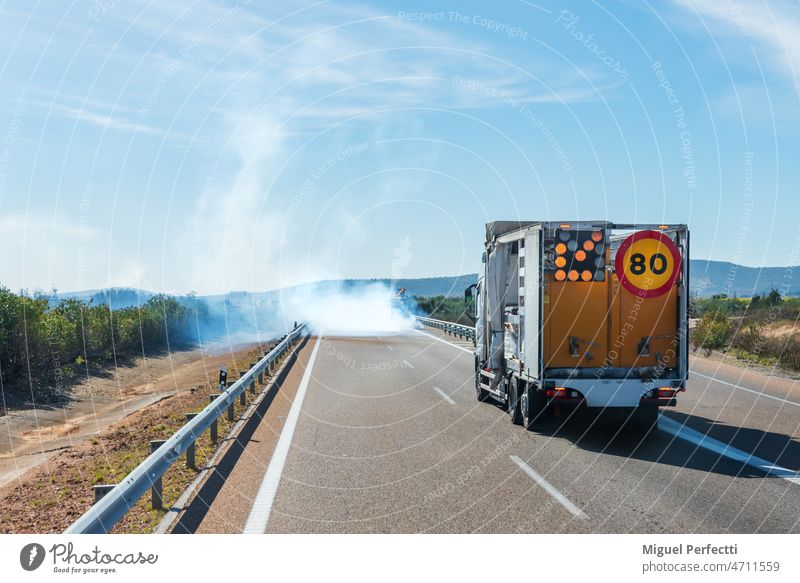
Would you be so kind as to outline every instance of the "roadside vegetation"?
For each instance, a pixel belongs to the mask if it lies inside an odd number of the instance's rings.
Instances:
[[[197,310],[203,308],[164,294],[154,296],[139,306],[113,310],[106,304],[96,304],[77,299],[63,299],[53,306],[45,294],[16,294],[0,285],[0,377],[7,406],[19,400],[42,402],[65,401],[71,384],[81,376],[115,363],[129,355],[151,355],[192,341],[191,324],[198,316]]]
[[[475,326],[475,321],[465,309],[464,299],[460,297],[449,297],[439,295],[435,296],[414,296],[417,307],[417,313],[424,316],[432,318],[461,324],[471,326]]]
[[[167,439],[186,423],[186,414],[199,412],[209,404],[209,395],[219,393],[214,383],[194,387],[143,409],[81,444],[69,447],[27,474],[23,478],[0,489],[0,533],[36,533],[61,532],[93,505],[93,485],[118,483],[150,454],[149,441]],[[156,528],[164,516],[211,458],[232,426],[224,414],[218,418],[219,439],[216,444],[211,441],[208,430],[196,439],[196,469],[187,468],[184,455],[173,464],[163,477],[163,510],[151,509],[150,492],[146,493],[114,528],[113,533],[150,533]],[[228,366],[231,371],[244,371],[264,353],[260,351],[249,351],[233,358]],[[239,418],[251,402],[252,397],[248,391],[248,405],[242,406],[237,398],[235,404],[235,418]],[[265,349],[272,349],[273,343]]]
[[[800,298],[783,297],[778,290],[773,289],[767,294],[754,296],[750,298],[730,298],[723,295],[717,295],[710,298],[695,299],[692,303],[693,316],[699,318],[691,335],[693,349],[702,351],[709,356],[715,349],[730,354],[741,360],[771,366],[776,366],[794,371],[800,371],[800,329],[797,324],[800,317]]]

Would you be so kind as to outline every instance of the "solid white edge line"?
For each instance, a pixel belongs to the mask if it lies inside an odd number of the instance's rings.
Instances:
[[[416,369],[415,368],[411,363],[404,359],[400,361],[405,364],[408,367],[412,369]]]
[[[390,345],[386,344],[385,347],[391,351],[395,351],[394,350]]]
[[[510,459],[531,478],[544,489],[567,510],[577,518],[583,520],[588,520],[589,516],[562,494],[545,479],[534,470],[520,458],[515,455],[509,455]]]
[[[734,384],[705,374],[690,370],[690,375],[696,375],[713,381],[722,384],[761,396],[785,403],[797,406],[800,406],[800,403],[761,392]]]
[[[265,533],[274,501],[290,447],[303,402],[311,376],[313,367],[322,336],[318,336],[316,343],[311,354],[302,379],[264,477],[254,501],[252,508],[243,531],[246,534],[261,534]]]
[[[455,405],[456,404],[454,400],[442,390],[439,388],[434,386],[433,389],[442,396],[445,400],[451,404]]]
[[[465,348],[452,343],[442,339],[435,336],[419,330],[413,330],[422,335],[426,336],[443,343],[455,348],[459,349],[470,354],[474,354],[474,352]]]
[[[767,474],[800,485],[800,473],[782,467],[763,459],[747,453],[732,446],[719,441],[661,414],[658,425],[659,429],[685,440],[705,449],[735,461],[743,463]]]

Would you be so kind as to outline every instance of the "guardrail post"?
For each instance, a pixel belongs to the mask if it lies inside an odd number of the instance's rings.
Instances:
[[[188,447],[186,451],[186,467],[193,470],[196,470],[195,447],[195,441],[193,440]],[[186,419],[187,423],[193,419],[198,415],[195,413],[186,414]]]
[[[250,384],[249,386],[249,390],[251,394],[255,394],[256,390],[256,382],[254,379]]]
[[[235,418],[234,402],[232,399],[227,409],[227,419],[229,422],[233,422]]]
[[[162,478],[160,477],[152,483],[151,492],[151,506],[153,510],[159,510],[163,509],[163,489]],[[150,453],[153,453],[166,442],[164,440],[154,440],[150,442]]]
[[[240,405],[244,407],[246,404],[246,393],[244,390],[240,393],[239,397]],[[252,382],[251,385],[252,387]]]
[[[99,484],[93,486],[94,494],[94,504],[96,504],[117,485],[115,484]]]
[[[258,383],[263,385],[264,379],[263,381],[264,370],[262,369],[258,374]]]
[[[216,417],[212,422],[210,426],[210,436],[212,444],[216,444],[218,440],[218,425]],[[209,400],[212,404],[215,399],[216,399],[218,395],[213,395],[209,395]]]

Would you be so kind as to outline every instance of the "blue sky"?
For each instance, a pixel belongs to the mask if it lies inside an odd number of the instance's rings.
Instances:
[[[0,283],[11,288],[74,290],[129,285],[156,291],[213,293],[230,290],[264,290],[311,280],[345,277],[421,277],[477,271],[485,222],[498,219],[605,219],[622,222],[686,222],[692,228],[692,256],[755,265],[800,264],[800,198],[797,187],[800,162],[800,5],[795,1],[534,2],[509,0],[492,6],[478,2],[145,2],[96,0],[68,3],[3,2],[0,13]]]

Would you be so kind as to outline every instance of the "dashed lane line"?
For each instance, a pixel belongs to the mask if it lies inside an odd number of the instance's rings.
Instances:
[[[588,520],[589,516],[587,515],[564,495],[553,486],[543,477],[534,470],[520,458],[515,455],[509,455],[510,459],[514,463],[526,474],[540,486],[567,510],[577,518],[581,520]]]
[[[456,404],[454,400],[447,394],[444,391],[437,387],[433,387],[434,390],[441,395],[443,399],[444,399],[451,404],[455,405]]]

